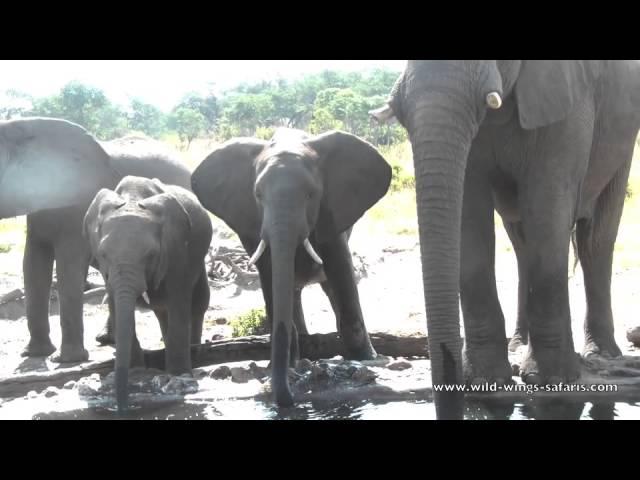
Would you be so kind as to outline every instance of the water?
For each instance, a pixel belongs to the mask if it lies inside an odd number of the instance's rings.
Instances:
[[[425,400],[386,402],[364,399],[337,403],[329,402],[315,402],[303,403],[289,409],[277,409],[273,404],[254,400],[230,400],[216,401],[149,400],[142,402],[134,402],[134,407],[128,414],[119,416],[110,405],[88,406],[65,411],[35,413],[30,418],[40,420],[202,420],[435,420],[435,409],[433,403]],[[525,403],[508,401],[475,400],[466,402],[465,420],[605,420],[640,419],[640,404],[635,402],[616,402],[612,401],[592,402],[552,399],[537,399]]]

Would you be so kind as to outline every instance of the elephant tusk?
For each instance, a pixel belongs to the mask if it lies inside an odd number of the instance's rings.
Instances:
[[[492,109],[499,109],[502,105],[502,100],[500,94],[497,92],[492,92],[487,95],[486,100],[488,107]]]
[[[103,305],[106,301],[108,297],[108,293],[106,291],[105,293],[102,300],[101,304]]]
[[[380,108],[369,111],[368,114],[379,123],[382,124],[390,122],[394,117],[394,112],[388,104]]]
[[[308,238],[307,237],[304,241],[304,247],[305,249],[313,259],[316,262],[321,265],[323,265],[323,261],[315,251],[312,246]]]
[[[264,252],[266,248],[266,242],[262,239],[253,255],[250,259],[248,263],[249,266],[253,266],[259,259]]]
[[[150,305],[150,301],[147,291],[143,292],[142,297],[147,304]]]

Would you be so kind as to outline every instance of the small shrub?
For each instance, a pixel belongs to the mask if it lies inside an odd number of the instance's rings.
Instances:
[[[11,251],[12,247],[12,245],[10,244],[0,244],[0,253],[7,253]]]
[[[238,316],[230,321],[229,324],[232,328],[232,337],[239,337],[253,335],[261,335],[267,333],[267,320],[264,308],[253,309],[246,313]]]

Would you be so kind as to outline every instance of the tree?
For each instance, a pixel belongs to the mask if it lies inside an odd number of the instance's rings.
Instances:
[[[14,89],[7,89],[4,95],[5,98],[0,107],[0,118],[6,120],[10,120],[11,118],[20,117],[31,110],[33,103],[32,97],[27,94]]]
[[[192,92],[185,95],[175,109],[183,107],[198,111],[204,118],[206,123],[205,130],[210,133],[217,126],[220,114],[220,108],[217,97],[215,95],[211,94],[207,96],[202,96],[196,93]]]
[[[128,118],[129,128],[142,132],[152,137],[157,138],[166,130],[166,120],[165,115],[161,110],[154,106],[143,102],[134,98],[131,102],[131,111]]]
[[[199,111],[185,107],[178,107],[171,115],[169,123],[171,127],[178,133],[181,141],[187,141],[186,149],[188,149],[192,141],[206,130],[206,119]]]

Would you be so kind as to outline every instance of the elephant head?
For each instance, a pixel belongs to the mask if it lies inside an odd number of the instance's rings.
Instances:
[[[444,60],[440,61],[409,61],[405,70],[394,86],[386,106],[370,113],[376,118],[384,122],[394,117],[407,129],[414,154],[421,252],[433,385],[463,384],[459,308],[460,239],[463,190],[467,158],[474,138],[483,122],[500,122],[517,114],[522,129],[534,129],[547,126],[568,116],[573,106],[588,94],[599,75],[600,66],[598,62],[537,60],[483,61]],[[436,392],[435,398],[438,418],[461,418],[463,410],[463,392]]]
[[[116,171],[111,167],[109,156],[95,138],[81,127],[65,120],[33,117],[0,122],[0,218],[5,218],[32,213],[40,210],[66,207],[71,205],[88,204],[99,189],[106,186],[114,187],[119,177]]]
[[[243,243],[256,249],[251,261],[256,262],[269,247],[273,280],[273,312],[272,349],[273,389],[277,403],[283,406],[293,402],[287,379],[292,328],[295,259],[297,250],[302,246],[317,263],[323,262],[313,247],[339,235],[350,227],[387,192],[391,178],[391,168],[373,146],[351,134],[335,131],[315,136],[309,136],[297,130],[279,129],[270,141],[247,138],[231,140],[214,151],[197,167],[192,176],[192,189],[206,208],[223,220],[243,239]]]
[[[141,295],[148,301],[147,291],[154,292],[164,288],[163,282],[171,267],[171,262],[186,263],[185,247],[191,227],[189,215],[175,197],[166,191],[164,185],[156,179],[127,176],[121,180],[115,190],[101,189],[87,210],[84,221],[84,235],[90,242],[92,254],[104,278],[108,293],[115,300],[116,360],[115,365],[117,402],[119,411],[126,408],[128,372],[131,360],[132,344],[135,333],[135,302]]]

